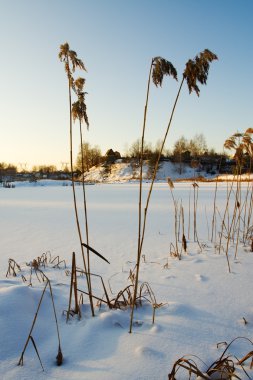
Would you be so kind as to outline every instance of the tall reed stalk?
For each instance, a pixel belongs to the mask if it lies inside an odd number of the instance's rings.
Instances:
[[[188,203],[188,239],[190,239],[190,233],[191,217],[191,187],[190,189]]]
[[[194,242],[198,242],[197,227],[197,214],[198,196],[198,192],[199,186],[196,181],[193,183],[194,203],[193,215],[194,223]]]
[[[206,49],[194,58],[194,60],[189,60],[186,65],[175,101],[172,110],[167,127],[157,158],[144,210],[143,225],[140,221],[141,208],[141,204],[139,201],[139,221],[138,244],[136,271],[134,290],[130,323],[130,333],[132,332],[132,328],[134,308],[136,301],[138,283],[139,275],[140,261],[146,226],[146,221],[148,208],[153,187],[159,165],[159,163],[162,153],[172,121],[176,107],[184,81],[187,81],[189,92],[195,91],[198,96],[200,91],[197,82],[201,84],[206,84],[210,65],[210,62],[217,59],[217,55]],[[153,77],[154,85],[162,85],[163,75],[171,75],[177,80],[177,73],[172,64],[158,57],[155,62],[153,59],[151,65],[151,70],[149,75],[147,95],[149,92],[149,87],[152,67],[154,64]],[[144,141],[144,135],[146,123],[146,119],[147,101],[146,103],[144,113],[144,124],[142,136],[142,140]],[[142,185],[142,173],[140,179],[140,190]],[[141,154],[143,157],[143,150]],[[141,230],[141,224],[142,226],[142,233]]]
[[[76,51],[70,50],[69,43],[64,44],[60,45],[60,49],[59,56],[60,61],[64,62],[65,70],[68,80],[68,86],[69,108],[69,125],[70,147],[70,157],[71,175],[73,196],[75,216],[76,224],[79,238],[83,261],[85,271],[90,303],[91,311],[93,317],[95,315],[94,308],[92,300],[91,287],[84,253],[84,249],[82,245],[82,236],[77,207],[74,176],[73,159],[73,142],[72,113],[72,101],[71,90],[75,89],[73,75],[77,67],[78,68],[86,71],[85,67],[81,59],[78,58]],[[72,67],[71,69],[70,64]]]
[[[216,232],[217,228],[216,213],[216,202],[217,198],[218,182],[218,176],[216,177],[215,186],[214,200],[213,207],[212,225],[211,240],[212,244],[214,241],[215,247],[216,245]],[[220,173],[220,169],[222,161],[222,156],[221,156],[218,168],[218,173]]]
[[[227,185],[227,199],[225,208],[221,225],[220,239],[219,242],[219,255],[221,251],[222,242],[222,240],[224,233],[224,228],[226,231],[228,235],[229,225],[229,204],[233,188],[234,182],[234,177],[233,180],[230,186],[230,190],[228,187],[228,182]],[[227,226],[225,221],[227,216]]]
[[[140,164],[139,196],[138,219],[138,236],[137,255],[136,270],[134,291],[133,298],[130,321],[130,325],[129,332],[132,333],[133,314],[137,296],[138,283],[139,279],[139,273],[141,254],[142,247],[141,240],[142,216],[142,194],[143,172],[143,158],[144,144],[147,114],[149,98],[151,78],[152,75],[153,83],[157,86],[162,86],[163,79],[164,75],[168,75],[172,77],[177,80],[177,72],[173,65],[168,61],[161,57],[156,57],[152,58],[150,67],[149,72],[147,89],[146,96],[146,100],[144,110],[144,115],[143,122],[141,143]]]
[[[70,313],[71,311],[72,293],[74,293],[74,303],[75,305],[73,310],[74,314],[78,314],[80,319],[81,315],[80,308],[78,302],[77,283],[76,264],[75,252],[73,252],[72,257],[72,261],[71,280],[70,285],[69,304],[67,314],[66,322],[68,322]]]
[[[174,185],[171,179],[169,178],[168,177],[167,181],[170,189],[171,195],[173,201],[174,209],[174,227],[175,241],[176,255],[180,261],[181,257],[181,255],[179,251],[178,245],[179,237],[179,228],[180,212],[178,209],[178,202],[176,201],[173,193]]]
[[[75,103],[72,104],[72,113],[73,121],[78,120],[79,122],[80,143],[81,149],[81,158],[82,180],[83,202],[85,222],[86,241],[87,249],[87,273],[89,280],[90,288],[89,290],[90,302],[93,303],[92,298],[92,291],[90,269],[90,262],[89,241],[88,215],[87,209],[86,192],[85,188],[84,175],[85,170],[84,165],[83,139],[82,127],[82,123],[85,122],[88,130],[89,128],[89,123],[87,113],[87,109],[85,101],[85,97],[84,86],[85,82],[84,78],[78,78],[74,83],[75,92],[76,92],[78,99]]]

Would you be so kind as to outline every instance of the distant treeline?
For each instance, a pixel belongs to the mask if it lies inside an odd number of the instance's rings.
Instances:
[[[204,167],[208,172],[213,171],[222,173],[227,172],[232,173],[235,165],[235,160],[230,158],[225,152],[218,153],[213,149],[208,149],[206,140],[203,134],[198,134],[189,140],[182,136],[175,142],[172,150],[164,149],[161,157],[161,161],[168,160],[179,165],[179,173],[183,165],[187,164],[195,167],[200,166]],[[123,154],[111,148],[110,147],[103,156],[99,145],[92,146],[87,142],[82,145],[82,153],[81,146],[75,161],[75,170],[78,174],[82,172],[82,162],[81,158],[83,153],[84,163],[84,171],[88,171],[93,166],[103,165],[110,170],[110,165],[120,159],[124,162],[133,161],[137,166],[140,162],[141,146],[141,142],[138,138],[125,150]],[[42,175],[46,175],[58,173],[70,173],[69,163],[61,163],[61,168],[58,168],[54,165],[41,165],[33,166],[31,170],[27,170],[24,164],[22,168],[10,163],[0,162],[0,178],[4,176],[14,176],[18,173],[38,173]],[[144,142],[144,158],[149,164],[152,171],[152,166],[155,162],[161,145],[161,141],[157,141],[154,145],[149,142]],[[250,171],[250,160],[245,152],[244,163],[242,171]]]

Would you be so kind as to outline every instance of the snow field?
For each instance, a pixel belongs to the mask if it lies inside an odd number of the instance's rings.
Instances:
[[[46,274],[51,279],[59,324],[64,361],[60,368],[55,365],[58,346],[51,299],[48,290],[45,294],[35,327],[33,336],[37,345],[45,371],[41,368],[36,354],[30,342],[24,357],[24,366],[20,368],[17,364],[30,329],[43,287],[34,277],[32,288],[22,282],[21,276],[5,278],[9,258],[13,258],[21,265],[23,273],[28,277],[29,269],[25,264],[46,251],[65,260],[70,270],[72,252],[76,251],[78,266],[82,265],[73,211],[71,186],[29,186],[12,189],[0,189],[1,254],[0,259],[0,325],[1,333],[0,356],[0,379],[100,379],[166,379],[175,360],[186,354],[198,355],[207,365],[219,357],[224,347],[217,348],[216,343],[225,341],[229,343],[236,336],[252,337],[253,330],[252,279],[253,254],[240,244],[237,260],[233,260],[234,246],[230,251],[232,273],[228,273],[225,255],[216,253],[213,245],[209,240],[215,184],[199,183],[199,192],[197,226],[202,249],[193,240],[192,218],[187,252],[180,261],[169,256],[170,242],[174,242],[174,210],[168,184],[156,184],[152,195],[143,250],[145,261],[141,263],[140,282],[148,281],[155,294],[157,302],[165,304],[156,311],[155,325],[152,324],[152,307],[147,304],[135,311],[133,334],[128,334],[130,310],[109,310],[104,306],[96,309],[96,318],[91,318],[87,298],[82,308],[82,319],[72,318],[67,325],[63,312],[68,306],[70,276],[66,276],[64,269],[45,268]],[[86,186],[87,192],[90,244],[107,258],[111,264],[107,264],[92,256],[91,265],[92,271],[102,275],[111,298],[128,284],[129,271],[135,265],[137,245],[138,186],[134,184]],[[175,198],[182,201],[185,211],[185,228],[188,232],[188,211],[189,195],[192,211],[193,189],[191,183],[177,183],[174,190]],[[252,350],[250,343],[237,341],[231,349],[239,358]],[[227,189],[225,182],[218,185],[217,204],[221,214],[225,204]],[[103,292],[98,280],[93,283],[94,292],[100,296]],[[77,187],[79,210],[82,206],[81,187]],[[84,278],[78,278],[78,287],[85,288]],[[144,193],[147,194],[148,184],[144,184]],[[180,379],[185,380],[183,372]]]

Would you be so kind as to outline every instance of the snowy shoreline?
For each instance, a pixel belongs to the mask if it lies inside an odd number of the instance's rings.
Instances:
[[[232,175],[220,175],[217,177],[210,178],[206,177],[177,178],[172,181],[178,183],[187,183],[195,181],[201,183],[211,183],[234,182],[238,182],[245,183],[252,182],[253,178],[253,174],[249,175],[242,175],[240,179],[238,179]],[[47,179],[49,180],[39,180],[35,182],[23,181],[15,181],[11,182],[12,186],[9,188],[24,187],[31,187],[36,188],[36,187],[59,186],[72,186],[72,182],[69,180],[53,180]],[[113,181],[102,181],[94,182],[86,181],[84,182],[85,186],[98,185],[102,184],[104,185],[111,184],[109,185],[116,184],[135,184],[133,185],[139,184],[139,179],[133,180],[126,180],[118,179]],[[155,183],[167,183],[167,179],[160,179],[156,180],[155,179]],[[82,186],[82,181],[75,180],[75,186]],[[151,183],[151,180],[146,179],[142,182],[147,183]],[[0,189],[5,187],[4,186],[0,186]]]

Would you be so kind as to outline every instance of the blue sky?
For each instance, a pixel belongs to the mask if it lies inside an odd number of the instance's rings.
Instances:
[[[0,95],[0,162],[25,163],[29,166],[41,164],[54,164],[60,167],[62,162],[69,161],[69,146],[67,81],[63,65],[58,59],[59,45],[67,41],[86,65],[88,72],[84,74],[86,79],[87,102],[90,130],[85,135],[85,140],[101,147],[103,153],[110,148],[124,152],[141,134],[147,79],[151,58],[159,55],[171,61],[178,71],[179,80],[187,61],[206,47],[218,55],[219,59],[211,65],[207,86],[202,86],[199,99],[195,94],[189,95],[186,84],[182,92],[166,146],[171,149],[175,141],[183,135],[190,140],[195,134],[203,133],[209,147],[221,151],[225,139],[238,130],[242,131],[253,126],[252,110],[253,66],[253,51],[252,47],[253,31],[253,0],[245,0],[70,0],[0,0],[0,39],[2,51],[0,63],[1,90]],[[155,144],[164,134],[179,84],[169,78],[165,78],[163,87],[158,89],[152,85],[147,123],[147,140]],[[76,124],[74,139],[74,156],[78,149],[78,127]]]

